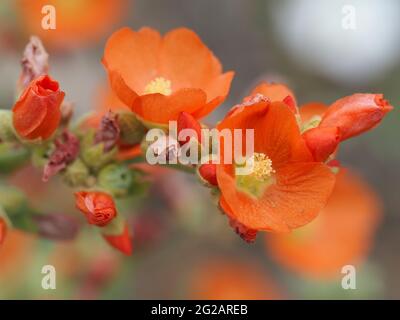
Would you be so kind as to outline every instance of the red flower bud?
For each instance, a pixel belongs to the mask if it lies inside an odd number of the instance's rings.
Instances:
[[[201,178],[213,186],[217,186],[218,184],[217,178],[216,175],[216,165],[214,164],[202,164],[204,165],[200,165],[198,169],[198,172]]]
[[[85,214],[87,219],[88,223],[101,227],[105,226],[113,219],[114,219],[117,213],[113,199],[109,194],[102,192],[89,192],[81,191],[75,193],[76,201],[76,205],[79,210]]]
[[[128,224],[126,222],[122,233],[118,235],[113,235],[103,234],[104,239],[113,247],[120,251],[126,255],[131,255],[132,253],[132,243],[131,238],[129,232]]]
[[[177,125],[178,140],[181,146],[182,145],[183,145],[190,141],[191,137],[187,137],[185,140],[181,141],[179,138],[179,134],[182,130],[186,129],[190,129],[195,131],[197,136],[193,136],[200,142],[201,142],[201,126],[199,122],[191,115],[190,114],[185,112],[181,112],[178,118]]]
[[[306,131],[303,135],[303,137],[306,142],[306,144],[313,156],[315,161],[324,162],[336,149],[339,143],[340,139],[340,133],[338,127],[318,127]]]
[[[40,138],[42,139],[46,139],[50,137],[58,127],[61,117],[60,107],[66,93],[60,91],[58,82],[51,79],[47,74],[39,77],[32,81],[29,85],[23,92],[13,108],[13,124],[15,129],[20,136],[25,139],[32,140]]]
[[[360,134],[377,126],[386,114],[394,108],[384,99],[382,94],[355,94],[338,100],[330,106],[323,116],[319,127],[338,127],[340,130],[340,141],[342,141]]]
[[[0,216],[0,245],[4,242],[7,232],[7,225],[6,221],[2,218]]]

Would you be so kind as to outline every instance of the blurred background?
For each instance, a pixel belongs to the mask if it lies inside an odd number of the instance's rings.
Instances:
[[[287,83],[294,91],[300,104],[317,101],[329,104],[343,96],[358,92],[382,92],[395,108],[377,129],[342,145],[338,158],[350,171],[341,178],[327,207],[314,222],[290,235],[281,236],[260,234],[255,244],[249,245],[235,235],[212,201],[208,190],[197,183],[193,177],[164,170],[153,171],[154,182],[148,192],[132,203],[123,204],[130,217],[134,233],[134,253],[132,257],[125,257],[109,248],[95,232],[83,225],[75,241],[54,242],[16,231],[11,232],[0,250],[0,298],[45,299],[165,299],[195,298],[316,299],[400,298],[400,244],[399,149],[400,61],[400,2],[395,0],[337,0],[333,1],[291,0],[277,1],[255,0],[95,0],[1,0],[0,8],[0,108],[9,108],[13,106],[22,53],[30,35],[39,35],[50,55],[50,74],[59,81],[69,100],[75,102],[77,115],[83,114],[105,103],[108,96],[106,75],[100,62],[106,40],[118,27],[127,26],[135,29],[148,25],[164,33],[173,28],[183,26],[193,29],[213,51],[223,64],[225,70],[235,70],[235,76],[228,99],[206,121],[212,124],[243,98],[261,80]],[[74,207],[72,192],[56,180],[48,184],[40,183],[40,172],[29,167],[2,178],[4,184],[17,186],[24,190],[38,210],[66,213],[81,218]],[[57,271],[57,290],[43,290],[41,286],[41,267],[47,264],[53,264]],[[57,14],[57,30],[41,29],[42,5],[54,4]],[[346,265],[355,265],[357,290],[345,290],[341,288],[342,268]]]

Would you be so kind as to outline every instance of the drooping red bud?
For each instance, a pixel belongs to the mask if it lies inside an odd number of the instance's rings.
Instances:
[[[320,127],[338,127],[340,130],[340,141],[342,141],[360,134],[377,126],[387,113],[394,108],[384,99],[382,94],[353,94],[353,95],[342,98],[333,103],[324,114],[320,123]]]
[[[206,163],[199,166],[198,171],[200,177],[211,185],[213,186],[217,186],[218,184],[216,173],[216,166],[217,165],[209,163],[211,164]]]
[[[181,112],[178,118],[177,124],[177,128],[178,140],[181,146],[182,145],[183,145],[190,141],[192,137],[199,141],[201,144],[201,126],[199,122],[191,115],[190,114],[185,112]],[[194,131],[192,135],[188,136],[185,138],[180,139],[180,133],[185,129],[190,129]]]
[[[118,235],[109,235],[103,234],[104,239],[113,247],[120,251],[126,255],[131,255],[132,253],[132,242],[129,231],[128,225],[126,222],[122,233]]]
[[[306,132],[302,134],[307,146],[311,152],[315,161],[323,162],[333,153],[334,153],[340,141],[340,133],[338,127],[318,127],[306,131]]]

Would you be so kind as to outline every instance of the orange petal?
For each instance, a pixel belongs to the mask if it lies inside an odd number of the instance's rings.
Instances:
[[[230,216],[248,228],[258,230],[281,232],[286,232],[290,230],[306,224],[313,220],[320,211],[325,205],[332,191],[335,180],[335,176],[328,167],[323,164],[317,163],[291,163],[284,167],[279,169],[276,175],[276,184],[271,185],[260,198],[255,198],[237,189],[235,180],[230,171],[232,166],[217,166],[217,173],[218,183],[224,199],[228,204],[231,212]]]
[[[207,104],[202,108],[192,114],[196,119],[200,119],[212,112],[217,106],[223,103],[225,99],[229,92],[231,83],[234,76],[234,72],[227,72],[211,80],[209,84],[204,89],[207,95]]]
[[[206,101],[206,94],[201,89],[182,89],[168,96],[160,94],[150,94],[141,96],[135,100],[132,106],[132,111],[136,113],[141,118],[146,121],[164,124],[171,120],[177,120],[181,112],[186,112],[190,114],[202,108]]]
[[[299,111],[301,118],[302,122],[304,123],[310,120],[315,116],[322,116],[327,110],[328,106],[322,103],[316,102],[312,102],[304,105],[300,107]]]
[[[191,138],[195,138],[197,141],[201,142],[201,126],[199,122],[191,115],[185,112],[181,112],[178,118],[177,125],[178,140],[181,145],[183,145],[187,143]],[[186,136],[186,140],[182,140],[182,142],[179,138],[179,133],[180,135],[181,131],[187,129],[189,129],[194,131],[195,134],[187,137]]]
[[[159,70],[161,75],[172,82],[172,87],[173,91],[185,88],[202,88],[210,82],[210,80],[220,75],[221,67],[218,61],[197,35],[196,33],[191,30],[184,28],[178,28],[167,33],[163,38],[159,61]]]
[[[340,133],[337,127],[318,127],[306,131],[303,135],[307,145],[313,155],[315,161],[324,162],[330,155],[334,153],[337,148],[340,141]]]
[[[143,28],[136,32],[128,28],[122,28],[111,35],[106,44],[104,52],[103,63],[109,75],[110,81],[114,91],[124,103],[129,102],[123,97],[131,96],[133,92],[142,93],[145,87],[157,74],[158,56],[161,45],[161,35],[156,31],[149,28]],[[128,87],[132,92],[124,92]]]
[[[281,102],[270,103],[266,100],[242,107],[236,111],[230,116],[222,120],[218,127],[219,130],[228,129],[232,130],[237,129],[254,129],[254,151],[265,154],[272,160],[272,164],[275,170],[289,161],[311,161],[312,157],[306,146],[301,136],[295,116],[285,104]],[[245,151],[246,141],[245,132],[242,132],[243,140],[242,138],[243,152]],[[221,141],[221,158],[223,158],[224,152],[224,146]],[[234,144],[232,147],[232,154],[234,154]]]
[[[338,175],[334,190],[327,205],[315,220],[303,228],[296,230],[290,234],[284,235],[273,234],[266,236],[266,244],[268,248],[268,254],[280,263],[294,271],[315,278],[325,278],[338,277],[343,266],[348,264],[357,265],[366,254],[372,243],[372,237],[376,229],[381,211],[380,203],[375,193],[358,177],[347,172],[343,175],[342,170]]]
[[[260,94],[261,94],[269,98],[272,102],[277,101],[282,102],[287,96],[291,96],[294,102],[295,106],[297,106],[297,104],[296,99],[294,94],[286,85],[278,83],[270,83],[265,82],[261,83],[252,90],[251,95]]]

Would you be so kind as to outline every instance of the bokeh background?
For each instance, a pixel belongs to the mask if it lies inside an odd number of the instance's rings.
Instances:
[[[285,82],[293,89],[300,103],[319,101],[328,104],[343,96],[357,92],[382,92],[395,108],[378,128],[360,137],[348,141],[340,148],[339,159],[357,177],[345,182],[334,202],[321,216],[330,216],[290,236],[279,238],[259,234],[256,244],[248,245],[233,233],[226,219],[219,213],[206,188],[199,185],[193,177],[163,170],[154,172],[154,182],[148,193],[126,206],[134,229],[134,255],[127,258],[111,250],[94,231],[83,224],[76,241],[55,242],[15,231],[10,234],[0,252],[0,298],[49,299],[67,298],[100,299],[260,298],[315,299],[400,298],[400,232],[399,162],[400,48],[400,2],[396,0],[340,0],[332,1],[292,0],[276,1],[254,0],[45,0],[1,0],[0,6],[0,108],[12,108],[23,49],[31,34],[40,35],[50,55],[50,74],[59,81],[69,100],[75,103],[77,117],[105,103],[108,94],[106,75],[100,62],[106,38],[121,26],[135,28],[149,26],[164,32],[176,27],[185,26],[194,29],[221,61],[225,70],[234,70],[236,74],[227,101],[206,120],[212,124],[244,97],[255,84],[262,80]],[[25,190],[33,204],[40,210],[80,215],[73,206],[73,193],[56,180],[46,185],[40,182],[40,173],[29,167],[10,176],[2,176],[3,183],[16,185]],[[57,11],[57,30],[41,30],[41,6],[52,3]],[[341,286],[341,267],[347,264],[355,265],[357,272],[357,290],[343,290]],[[57,290],[41,289],[41,267],[47,264],[53,264],[57,271]],[[343,27],[349,14],[355,14],[355,28]]]

